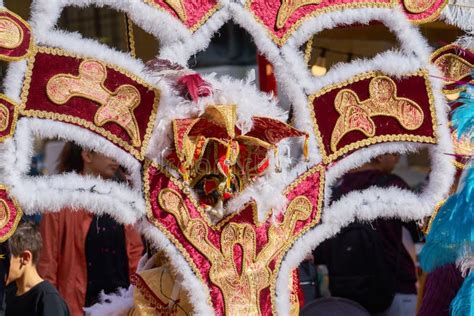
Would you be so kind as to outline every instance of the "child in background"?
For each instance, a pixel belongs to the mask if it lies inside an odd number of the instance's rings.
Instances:
[[[35,228],[32,224],[26,222],[19,225],[14,235],[10,238],[9,242],[10,254],[10,266],[7,285],[15,281],[16,286],[10,286],[7,291],[6,298],[6,316],[10,316],[28,315],[33,316],[40,315],[57,316],[70,315],[68,307],[55,288],[49,282],[42,279],[37,272],[36,265],[38,261],[42,246],[41,234]]]

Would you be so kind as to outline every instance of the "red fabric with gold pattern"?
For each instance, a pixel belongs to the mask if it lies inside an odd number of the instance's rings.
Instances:
[[[24,116],[50,119],[74,124],[88,129],[107,138],[112,142],[133,155],[138,159],[142,159],[151,135],[159,99],[159,92],[130,74],[115,67],[93,59],[88,59],[77,56],[72,56],[62,51],[40,47],[38,53],[30,58],[22,95],[23,103],[20,114]]]
[[[424,23],[432,21],[436,19],[446,4],[448,0],[399,0],[399,2],[391,0],[247,0],[245,5],[247,10],[251,11],[258,23],[265,27],[275,43],[281,47],[286,41],[301,25],[307,19],[322,14],[334,11],[353,8],[392,8],[401,4],[410,20],[415,23]]]
[[[14,233],[21,218],[23,213],[16,201],[11,198],[6,187],[0,184],[0,242],[4,242]]]
[[[219,7],[217,0],[142,0],[146,3],[150,5],[166,11],[178,19],[192,32],[196,31],[198,29],[216,12]]]
[[[393,79],[381,74],[373,72],[359,75],[345,82],[324,88],[316,94],[310,96],[309,102],[314,110],[315,131],[320,143],[320,151],[324,162],[328,163],[341,157],[359,148],[382,142],[397,141],[404,141],[430,143],[436,143],[435,129],[436,125],[432,92],[426,72],[421,71],[399,79]]]
[[[181,173],[186,182],[193,185],[204,176],[212,174],[216,175],[221,174],[227,179],[226,189],[230,189],[230,182],[233,175],[238,175],[239,183],[235,189],[240,192],[257,176],[261,175],[269,165],[266,155],[268,150],[275,147],[277,143],[286,138],[304,136],[308,138],[306,134],[280,121],[267,117],[253,117],[251,130],[244,135],[237,126],[236,105],[208,105],[200,117],[193,119],[178,119],[173,121],[173,127],[175,151],[171,152],[166,159],[169,164]]]
[[[272,217],[268,214],[265,222],[258,222],[254,203],[247,204],[242,210],[223,219],[215,225],[209,221],[205,212],[190,195],[185,194],[179,181],[164,173],[159,166],[146,163],[144,175],[148,219],[171,240],[187,261],[197,276],[210,290],[209,304],[213,306],[217,315],[222,315],[231,312],[236,315],[247,315],[257,313],[264,315],[276,314],[272,301],[275,297],[275,284],[280,264],[285,254],[302,234],[319,223],[324,183],[324,169],[320,166],[313,167],[289,186],[285,193],[289,203],[283,215],[276,216],[280,225],[272,225]]]
[[[7,138],[11,137],[13,135],[15,128],[18,115],[17,107],[14,102],[9,99],[5,96],[0,94],[0,142],[3,142]]]
[[[32,44],[31,30],[29,26],[22,18],[10,11],[3,8],[4,9],[0,9],[0,59],[9,61],[13,61],[21,59],[27,55]]]
[[[445,84],[443,91],[448,94],[456,93],[461,91],[466,88],[465,84],[468,83],[474,84],[474,79],[471,74],[474,70],[474,52],[460,47],[454,44],[449,44],[435,51],[431,56],[431,62],[437,66],[442,72],[444,76]]]

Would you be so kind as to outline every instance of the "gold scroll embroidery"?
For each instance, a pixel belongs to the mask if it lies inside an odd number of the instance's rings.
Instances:
[[[403,127],[408,130],[414,130],[420,127],[423,122],[424,114],[420,106],[413,101],[406,98],[398,97],[396,84],[391,78],[384,76],[377,76],[370,81],[369,88],[370,98],[364,101],[360,101],[357,94],[353,90],[345,89],[341,90],[336,96],[334,103],[335,108],[340,114],[332,133],[331,138],[331,151],[337,151],[337,145],[345,134],[357,130],[369,137],[375,136],[376,125],[372,119],[373,116],[388,116],[396,118]]]
[[[123,128],[130,137],[134,148],[141,145],[138,126],[133,110],[140,104],[141,97],[139,92],[134,86],[126,84],[118,87],[115,92],[109,91],[104,85],[107,75],[107,70],[105,65],[99,61],[91,60],[84,60],[79,67],[79,76],[74,76],[70,74],[57,74],[48,81],[46,88],[49,99],[56,104],[60,105],[65,104],[71,97],[82,97],[101,104],[95,115],[94,122],[97,126],[102,126],[108,122],[114,122]]]
[[[5,131],[8,127],[9,123],[9,116],[10,116],[8,108],[1,104],[0,105],[0,132],[1,132]]]
[[[0,200],[0,228],[2,228],[8,223],[10,215],[9,208],[5,200],[1,199]]]
[[[403,4],[406,9],[411,13],[417,14],[425,12],[428,9],[435,3],[435,0],[403,0]]]
[[[187,20],[187,16],[186,11],[184,4],[182,0],[164,0],[164,2],[170,6],[176,13],[178,16],[183,22]]]
[[[272,274],[268,264],[275,258],[283,256],[286,247],[293,234],[297,222],[307,220],[311,214],[312,210],[311,202],[304,196],[298,196],[290,202],[282,222],[271,226],[268,232],[268,241],[264,248],[257,254],[256,249],[256,233],[254,227],[249,224],[240,224],[231,222],[224,226],[221,233],[220,247],[216,247],[208,238],[208,226],[205,221],[199,218],[191,218],[187,208],[179,193],[171,189],[166,188],[160,191],[158,199],[161,208],[175,217],[182,232],[187,240],[207,258],[211,263],[209,275],[211,282],[217,285],[221,290],[224,298],[226,314],[239,315],[261,315],[259,302],[260,290],[270,286]],[[241,247],[241,257],[240,271],[234,259],[234,252],[236,247]]]
[[[8,49],[13,49],[17,47],[22,43],[23,39],[23,31],[21,27],[13,20],[3,15],[0,19],[0,47]]]
[[[283,28],[287,22],[290,17],[295,13],[295,11],[304,6],[314,4],[318,4],[322,1],[320,0],[282,0],[282,3],[279,9],[276,22],[276,27],[279,29]]]
[[[443,55],[434,61],[434,64],[441,69],[447,83],[453,83],[471,74],[471,71],[474,67],[474,66],[467,61],[460,57],[451,53]]]

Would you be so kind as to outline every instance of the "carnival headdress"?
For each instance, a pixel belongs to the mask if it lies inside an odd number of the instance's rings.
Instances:
[[[28,59],[11,65],[5,80],[5,95],[0,106],[1,141],[0,178],[10,193],[0,196],[0,210],[9,215],[6,227],[12,227],[20,206],[27,213],[57,211],[64,207],[82,208],[98,214],[108,213],[124,224],[138,223],[137,227],[155,245],[163,250],[188,296],[195,312],[201,314],[268,314],[298,312],[298,300],[293,270],[309,250],[354,219],[372,219],[380,215],[418,219],[429,214],[436,204],[448,194],[454,170],[451,160],[452,145],[442,89],[441,73],[430,61],[428,44],[410,23],[425,23],[441,16],[454,23],[461,22],[451,18],[455,9],[444,0],[429,1],[389,0],[326,1],[254,0],[243,1],[191,0],[168,1],[154,0],[34,0],[31,18],[33,41],[25,23],[16,17],[0,18],[0,54],[11,59],[23,57]],[[186,68],[189,57],[207,47],[213,34],[226,22],[234,20],[252,35],[259,50],[271,62],[281,93],[289,99],[293,110],[291,126],[287,124],[288,116],[276,99],[258,92],[251,80],[243,81],[199,75]],[[125,13],[135,23],[152,34],[161,43],[159,60],[147,65],[130,54],[119,52],[95,41],[54,29],[61,10],[70,5],[85,7],[92,4],[105,5]],[[340,25],[374,23],[387,25],[400,42],[400,51],[386,51],[371,59],[357,60],[339,65],[319,79],[311,75],[300,48],[317,32]],[[342,174],[384,152],[406,152],[428,147],[433,168],[428,184],[420,194],[398,189],[373,188],[347,196],[329,206],[332,185]],[[29,177],[27,171],[35,137],[65,139],[115,158],[131,175],[132,187],[75,174]],[[152,309],[173,311],[173,302],[160,297],[150,297]],[[465,63],[460,62],[461,73],[451,74],[454,80],[465,80]],[[444,70],[457,58],[446,57],[437,63]],[[212,212],[220,205],[222,212]]]

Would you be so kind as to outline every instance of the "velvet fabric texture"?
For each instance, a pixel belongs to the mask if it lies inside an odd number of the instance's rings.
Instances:
[[[30,29],[28,25],[25,21],[15,14],[5,9],[0,12],[0,36],[5,30],[5,21],[12,20],[14,24],[21,29],[22,33],[22,37],[21,42],[17,47],[11,48],[4,47],[0,44],[0,59],[13,60],[17,60],[22,58],[27,55],[32,42],[31,33]]]
[[[0,142],[9,137],[13,134],[15,128],[17,117],[17,112],[16,105],[14,104],[8,99],[0,94]]]
[[[128,152],[132,149],[143,154],[146,146],[147,129],[154,116],[154,105],[158,92],[138,82],[129,75],[110,67],[106,65],[106,76],[103,86],[113,93],[119,88],[128,85],[133,86],[140,95],[140,102],[131,112],[136,120],[138,131],[139,146],[134,146],[131,137],[125,128],[112,120],[98,127],[94,118],[101,104],[82,96],[73,96],[63,104],[54,103],[47,94],[47,83],[56,75],[65,74],[75,76],[79,75],[79,66],[85,59],[77,57],[63,56],[45,51],[37,53],[32,61],[31,79],[28,90],[24,90],[22,97],[26,99],[22,114],[26,116],[47,118],[70,123],[86,128],[98,134],[106,137],[115,144]],[[79,119],[94,126],[93,130]],[[109,134],[116,136],[111,138]]]
[[[218,5],[217,0],[205,0],[183,1],[150,0],[144,0],[149,4],[160,8],[170,13],[182,22],[188,29],[192,30],[196,29],[207,20],[212,13],[217,10]]]
[[[305,19],[321,14],[348,8],[390,8],[399,4],[395,1],[387,0],[329,0],[301,1],[287,0],[283,1],[279,0],[246,0],[249,9],[254,15],[257,20],[264,26],[271,35],[275,42],[281,46],[292,33],[295,32]],[[415,22],[426,22],[434,19],[438,17],[441,10],[447,2],[446,0],[436,0],[430,5],[426,7],[426,3],[421,3],[411,0],[399,0],[408,18]],[[414,13],[410,12],[408,8],[412,9],[415,8],[422,12]]]
[[[179,219],[162,208],[161,191],[168,189],[172,189],[179,195],[188,211],[190,219],[198,219],[206,225],[207,238],[214,248],[224,252],[230,249],[224,249],[222,237],[222,233],[232,225],[250,225],[251,229],[255,234],[255,249],[248,245],[235,244],[233,249],[234,268],[241,273],[248,273],[249,269],[244,270],[244,262],[249,258],[254,258],[264,251],[269,242],[271,233],[270,228],[274,225],[272,216],[268,215],[267,219],[262,224],[257,221],[253,202],[247,204],[242,210],[223,219],[214,226],[202,211],[197,209],[195,202],[180,189],[174,180],[161,171],[158,167],[151,165],[146,170],[145,180],[149,185],[150,190],[146,193],[149,207],[148,212],[149,220],[165,234],[182,253],[192,268],[209,288],[213,307],[217,316],[233,312],[225,310],[224,293],[212,280],[210,273],[213,264],[211,254],[197,249],[196,240],[190,240],[183,230],[189,230],[189,221],[183,225],[184,220],[179,224]],[[323,169],[318,166],[296,180],[288,189],[287,197],[290,202],[303,196],[307,199],[311,209],[309,217],[304,220],[296,220],[289,239],[278,245],[274,255],[268,264],[268,268],[271,272],[271,279],[276,278],[280,264],[286,252],[302,233],[318,224],[321,210],[322,190],[318,190],[323,180]],[[272,306],[272,282],[260,291],[258,298],[261,315],[269,315],[275,313],[275,306]],[[282,223],[284,215],[289,212],[288,208],[285,213],[276,215],[277,222]],[[218,273],[231,273],[222,268]],[[264,264],[257,265],[261,269],[265,268]],[[255,271],[256,275],[264,272]],[[295,295],[298,290],[293,289]],[[255,252],[252,256],[249,252]]]
[[[8,192],[4,186],[0,185],[0,242],[6,241],[14,232],[23,214],[21,210],[18,206],[16,202],[10,197]]]
[[[408,135],[435,138],[433,119],[435,113],[431,113],[431,108],[429,91],[424,76],[418,76],[414,75],[398,80],[394,78],[393,81],[397,84],[396,97],[409,99],[417,104],[421,107],[424,117],[421,126],[414,130],[409,130],[403,127],[395,117],[379,115],[370,117],[375,124],[375,135],[371,137],[366,135],[358,130],[352,130],[345,134],[338,143],[336,147],[336,152],[357,142],[369,139],[374,137],[388,135]],[[337,121],[341,114],[336,110],[335,103],[336,97],[340,91],[349,89],[356,93],[359,100],[362,102],[370,98],[369,93],[369,84],[374,77],[370,77],[362,80],[347,84],[342,87],[338,87],[314,98],[312,105],[314,109],[316,123],[323,142],[321,150],[328,156],[335,153],[331,148],[331,137]],[[369,144],[367,144],[360,147],[365,147]]]
[[[463,86],[463,84],[470,83],[474,83],[474,79],[472,70],[474,63],[474,51],[466,50],[455,44],[449,44],[439,49],[432,54],[431,58],[431,62],[439,67],[443,73],[444,78],[446,83],[443,89],[444,92],[449,93],[454,93],[463,90],[467,86]]]

